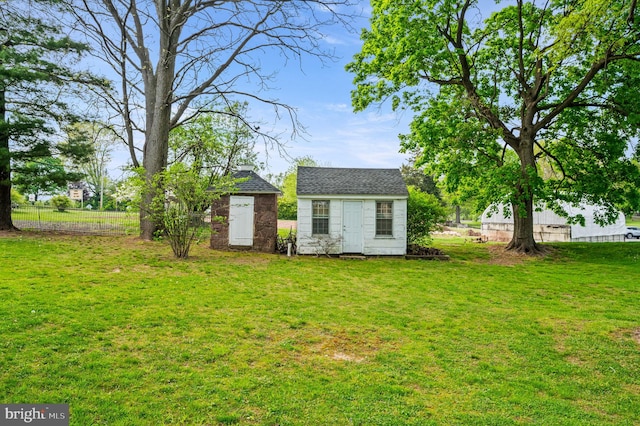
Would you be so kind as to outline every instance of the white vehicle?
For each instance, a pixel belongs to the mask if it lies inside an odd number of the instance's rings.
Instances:
[[[626,233],[625,236],[628,240],[629,239],[635,238],[640,239],[640,228],[632,226],[628,226],[626,229]]]

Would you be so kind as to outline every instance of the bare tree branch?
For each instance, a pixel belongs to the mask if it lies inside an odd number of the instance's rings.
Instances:
[[[260,58],[275,52],[285,63],[293,58],[299,61],[304,57],[312,57],[321,62],[332,59],[331,52],[322,47],[323,29],[331,25],[350,26],[356,0],[259,0],[255,1],[227,0],[77,0],[79,7],[74,11],[85,33],[102,51],[102,58],[111,68],[119,81],[116,92],[103,95],[107,105],[120,115],[133,163],[138,164],[135,142],[136,133],[141,132],[144,137],[142,164],[149,179],[166,168],[169,131],[197,116],[201,106],[214,101],[233,102],[238,97],[273,106],[277,118],[283,110],[292,127],[292,137],[303,131],[292,107],[261,94],[278,69],[267,69]],[[280,135],[269,135],[264,131],[257,133],[281,150],[284,145],[279,141]],[[143,224],[143,234],[148,238],[150,228]],[[247,89],[245,81],[250,81],[257,90]],[[143,111],[143,120],[136,116]],[[243,87],[239,87],[242,77]]]

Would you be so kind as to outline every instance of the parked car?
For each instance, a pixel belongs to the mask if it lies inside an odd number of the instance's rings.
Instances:
[[[636,238],[640,239],[640,228],[631,226],[630,226],[626,228],[626,232],[625,236],[627,239]]]

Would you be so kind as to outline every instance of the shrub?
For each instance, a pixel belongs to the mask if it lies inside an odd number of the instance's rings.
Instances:
[[[209,180],[201,178],[198,173],[190,169],[182,163],[176,163],[164,172],[157,175],[154,182],[157,189],[151,208],[150,216],[159,226],[169,242],[176,258],[187,258],[190,250],[191,244],[202,236],[205,216],[204,207],[210,206],[212,201],[217,198],[223,193],[229,193],[234,187],[234,180],[222,177],[213,185],[220,191],[216,192],[209,190]]]
[[[64,195],[58,195],[51,198],[50,203],[59,211],[65,211],[65,210],[73,205],[73,203],[71,199]]]
[[[440,223],[446,220],[447,216],[447,211],[435,195],[423,192],[413,186],[409,186],[409,196],[407,204],[407,244],[420,244],[427,243],[430,239],[430,233],[438,229]]]
[[[297,200],[285,200],[281,197],[278,201],[278,219],[285,220],[297,220]]]
[[[201,224],[204,213],[200,212],[195,212],[183,202],[171,202],[166,207],[163,216],[163,223],[165,233],[173,251],[175,257],[180,258],[187,258],[193,241],[198,240],[203,232]]]
[[[24,196],[18,192],[15,188],[11,188],[11,201],[12,205],[21,205],[26,204],[26,200]]]

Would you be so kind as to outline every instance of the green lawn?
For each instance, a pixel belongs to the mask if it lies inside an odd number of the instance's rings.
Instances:
[[[17,227],[22,229],[68,231],[77,232],[95,232],[137,235],[139,231],[139,212],[104,211],[81,209],[68,209],[61,211],[51,207],[27,206],[21,206],[12,210],[12,220]]]
[[[245,425],[632,425],[640,423],[640,243],[556,244],[548,257],[531,259],[504,254],[500,245],[464,243],[462,239],[433,241],[453,257],[449,263],[380,258],[362,261],[210,251],[205,245],[194,248],[192,259],[176,262],[165,242],[142,242],[132,237],[74,237],[25,234],[0,235],[0,401],[7,403],[69,403],[72,425],[240,424]]]
[[[626,222],[627,226],[633,226],[640,227],[640,216],[632,216],[634,217],[627,218]]]
[[[92,223],[105,223],[110,221],[117,222],[125,222],[130,226],[136,226],[139,219],[139,212],[105,211],[81,209],[68,209],[61,211],[50,207],[22,206],[12,210],[12,218],[15,220],[30,220],[37,219],[49,222],[69,222]]]

